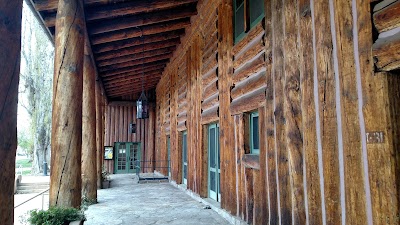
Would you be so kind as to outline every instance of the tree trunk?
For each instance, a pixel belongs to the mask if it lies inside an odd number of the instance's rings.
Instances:
[[[50,206],[57,206],[79,207],[81,202],[81,158],[82,136],[82,102],[83,70],[84,36],[85,30],[82,2],[77,0],[60,0],[58,6],[55,41],[56,43],[53,88],[52,134],[51,174],[50,193]]]
[[[82,193],[88,200],[93,201],[97,201],[97,183],[96,152],[96,116],[95,93],[95,70],[94,65],[91,59],[88,39],[85,46],[84,65],[83,72],[83,91],[82,122]]]
[[[0,0],[0,60],[1,64],[0,75],[1,82],[0,83],[0,182],[0,224],[9,225],[13,224],[14,220],[14,194],[15,164],[15,159],[17,144],[17,110],[20,63],[21,31],[22,0],[9,1],[7,0]]]

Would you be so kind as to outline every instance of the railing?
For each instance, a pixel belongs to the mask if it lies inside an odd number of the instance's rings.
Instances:
[[[156,169],[170,168],[170,161],[168,160],[164,160],[148,161],[144,161],[136,160],[135,163],[136,174],[139,178],[140,180],[140,176],[139,176],[141,169],[147,168]]]
[[[26,200],[19,204],[15,206],[14,205],[14,209],[32,200],[41,195],[42,197],[42,211],[44,208],[44,194],[49,191],[49,188],[45,190]]]

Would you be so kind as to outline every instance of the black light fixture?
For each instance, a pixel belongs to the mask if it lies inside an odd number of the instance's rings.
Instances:
[[[141,30],[142,46],[142,75],[141,79],[142,91],[140,96],[136,103],[137,107],[137,119],[144,119],[149,118],[149,106],[147,98],[145,94],[144,87],[145,76],[144,75],[144,40],[143,31],[140,27],[139,29]]]

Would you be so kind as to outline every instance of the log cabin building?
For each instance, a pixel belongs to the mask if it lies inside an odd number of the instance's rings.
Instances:
[[[103,163],[111,173],[132,173],[132,156],[142,161],[141,172],[159,172],[170,177],[171,182],[181,185],[202,198],[209,198],[234,217],[252,224],[338,224],[359,225],[399,224],[400,177],[400,0],[131,0],[26,0],[47,31],[56,48],[53,99],[52,154],[50,205],[80,206],[82,187],[95,198]],[[13,187],[15,164],[17,108],[22,0],[0,0],[0,134],[0,224],[13,224]],[[136,101],[144,89],[149,103],[149,119],[136,119]],[[113,160],[104,159],[104,146],[112,146],[114,155]],[[135,132],[128,128],[135,123]]]

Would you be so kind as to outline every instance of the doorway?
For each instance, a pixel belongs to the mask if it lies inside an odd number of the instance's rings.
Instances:
[[[211,124],[208,128],[208,194],[209,198],[213,199],[219,202],[221,201],[220,188],[220,153],[219,148],[220,150],[219,135],[219,124]]]
[[[120,174],[135,173],[136,171],[135,164],[139,165],[139,163],[141,159],[141,152],[140,143],[126,142],[118,142],[116,143],[115,144],[115,157],[116,155],[115,162],[115,172],[116,174]]]

